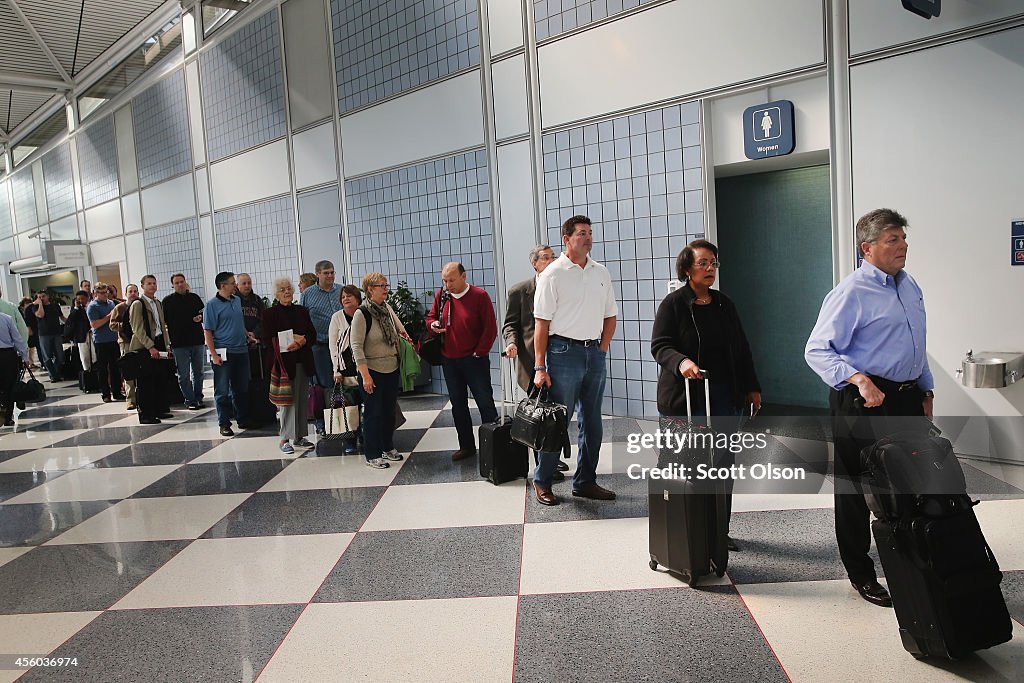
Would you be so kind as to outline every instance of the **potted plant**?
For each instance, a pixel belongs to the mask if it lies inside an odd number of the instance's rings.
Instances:
[[[417,343],[426,331],[426,323],[423,303],[408,289],[407,281],[399,281],[398,286],[390,291],[387,297],[387,302],[396,313],[410,337]],[[421,360],[421,372],[414,386],[420,387],[430,383],[431,377],[430,363]]]

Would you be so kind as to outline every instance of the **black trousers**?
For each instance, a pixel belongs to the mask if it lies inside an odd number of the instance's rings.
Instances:
[[[841,390],[832,390],[830,394],[830,411],[834,438],[835,490],[835,521],[836,535],[842,561],[850,579],[859,585],[877,579],[873,561],[868,554],[871,542],[870,513],[861,489],[859,476],[862,471],[860,452],[886,434],[899,429],[899,422],[888,418],[923,416],[923,391],[915,385],[900,391],[896,385],[879,380],[875,383],[886,395],[881,407],[869,409],[863,407],[857,387],[848,386]]]
[[[167,361],[159,360],[154,360],[152,371],[148,377],[141,377],[136,380],[136,402],[140,418],[155,418],[170,411],[166,385],[169,375],[165,366]],[[165,351],[166,347],[162,336],[157,338],[155,347],[159,351]]]
[[[117,363],[120,356],[120,350],[117,342],[101,342],[94,344],[95,348],[96,358],[93,364],[93,369],[97,372],[100,390],[103,397],[107,397],[113,395],[117,397],[123,397],[122,378]]]
[[[1,348],[0,353],[0,413],[4,422],[13,418],[14,401],[11,396],[11,389],[20,376],[22,362],[15,348]]]

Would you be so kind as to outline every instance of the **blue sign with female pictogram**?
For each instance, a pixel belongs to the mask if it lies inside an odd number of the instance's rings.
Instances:
[[[1011,223],[1011,265],[1016,266],[1024,266],[1024,220],[1016,220]]]
[[[748,159],[757,159],[788,154],[792,152],[795,146],[794,113],[792,102],[783,100],[753,106],[745,109],[743,122],[745,154]]]

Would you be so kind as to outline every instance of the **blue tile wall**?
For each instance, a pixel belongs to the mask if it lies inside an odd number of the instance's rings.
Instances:
[[[286,196],[214,213],[214,225],[217,267],[218,271],[246,272],[251,275],[255,291],[262,296],[272,297],[273,280],[284,275],[297,284],[298,264],[292,197]]]
[[[534,0],[537,39],[541,40],[560,34],[650,2],[655,0]]]
[[[460,261],[467,269],[469,282],[485,289],[496,304],[496,279],[494,261],[494,245],[486,154],[482,149],[345,182],[348,233],[355,283],[360,286],[364,273],[378,271],[384,273],[394,288],[401,281],[406,281],[411,291],[429,306],[433,296],[423,296],[426,290],[433,292],[441,287],[440,270],[449,261]],[[497,342],[491,352],[492,384],[500,387]],[[433,391],[445,392],[440,368],[433,368]]]
[[[214,161],[284,136],[286,132],[285,97],[278,21],[276,12],[268,12],[215,46],[201,57],[203,96],[209,158]]]
[[[113,199],[119,196],[119,188],[116,145],[113,116],[108,116],[90,125],[77,136],[79,166],[84,206],[89,208]]]
[[[48,215],[50,222],[69,215],[76,211],[69,144],[65,143],[45,155],[42,159],[42,166]]]
[[[344,113],[480,63],[478,13],[476,0],[332,0],[331,5],[338,91],[339,111]]]
[[[27,168],[11,177],[11,186],[14,208],[14,213],[16,225],[16,232],[23,232],[37,226],[38,220],[35,197],[34,181],[31,168]]]
[[[11,202],[9,198],[9,183],[3,181],[0,185],[0,239],[14,235],[14,222]]]
[[[157,278],[159,297],[164,296],[172,291],[170,280],[172,275],[179,272],[185,275],[193,292],[205,299],[205,288],[198,222],[194,217],[152,228],[145,228],[144,239],[148,272]]]
[[[178,70],[155,84],[135,97],[132,103],[133,125],[140,185],[145,187],[187,172],[192,169],[192,157],[190,144],[183,70]]]
[[[549,243],[561,246],[560,227],[564,220],[579,213],[589,216],[594,222],[594,248],[591,256],[609,268],[619,303],[618,325],[609,352],[608,382],[604,410],[615,415],[656,416],[656,386],[658,367],[649,354],[649,344],[656,308],[667,292],[667,282],[675,277],[674,258],[688,242],[704,235],[700,110],[695,102],[632,115],[543,136],[545,194]]]

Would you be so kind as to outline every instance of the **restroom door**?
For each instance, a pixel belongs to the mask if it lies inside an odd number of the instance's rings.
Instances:
[[[750,343],[765,402],[775,415],[779,405],[818,409],[827,407],[827,388],[804,362],[803,351],[823,299],[832,286],[832,262],[829,166],[825,165],[716,179],[715,183],[719,250],[722,267],[719,278],[721,290],[735,302]]]

